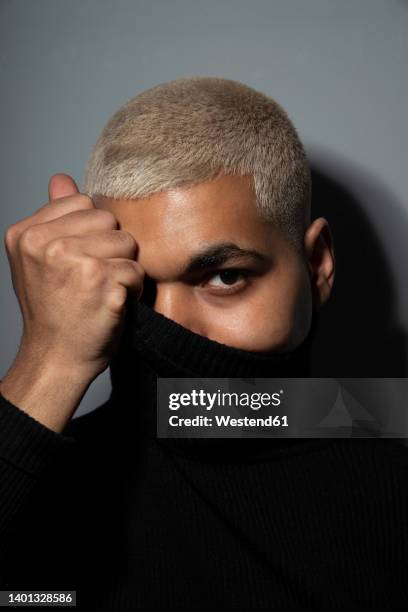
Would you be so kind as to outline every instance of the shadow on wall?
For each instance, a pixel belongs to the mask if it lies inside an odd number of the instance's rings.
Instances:
[[[320,312],[314,344],[311,349],[311,376],[322,377],[408,377],[408,336],[398,323],[396,303],[397,290],[389,263],[373,225],[355,196],[339,183],[329,177],[312,163],[313,196],[312,205],[312,219],[322,216],[328,220],[333,234],[336,260],[336,276],[332,294],[328,302]]]

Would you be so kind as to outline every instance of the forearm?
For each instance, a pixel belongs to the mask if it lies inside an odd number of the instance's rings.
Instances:
[[[0,382],[0,391],[5,398],[42,424],[55,432],[60,433],[71,418],[92,380],[92,376],[88,373],[72,367],[70,368],[49,357],[35,355],[30,355],[19,352],[10,369]]]

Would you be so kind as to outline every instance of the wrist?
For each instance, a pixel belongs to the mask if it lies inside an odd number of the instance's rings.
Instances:
[[[89,385],[96,376],[87,368],[65,364],[50,355],[35,355],[20,350],[11,367],[0,382],[0,391],[5,398],[13,404],[54,431],[61,431],[74,413]]]
[[[40,377],[49,381],[56,380],[63,380],[67,377],[72,381],[82,382],[90,384],[99,372],[90,364],[85,364],[73,359],[70,359],[60,351],[51,349],[47,347],[43,347],[38,343],[28,342],[23,336],[19,349],[12,366],[12,369],[17,369],[34,378]]]

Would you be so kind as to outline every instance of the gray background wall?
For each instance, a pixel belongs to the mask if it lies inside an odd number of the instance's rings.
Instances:
[[[238,79],[274,97],[287,109],[306,147],[314,172],[314,212],[326,216],[332,225],[337,249],[338,271],[334,296],[323,315],[312,360],[317,376],[408,376],[408,289],[407,276],[408,254],[407,120],[408,4],[405,0],[231,0],[188,1],[184,0],[109,1],[105,0],[0,0],[1,152],[1,191],[0,230],[30,213],[47,201],[47,183],[53,172],[67,172],[80,182],[90,149],[108,118],[121,104],[144,89],[179,76],[208,75]],[[11,285],[5,249],[1,253],[0,375],[4,375],[15,354],[22,327],[18,307]],[[92,410],[110,395],[108,370],[91,385],[76,415]]]

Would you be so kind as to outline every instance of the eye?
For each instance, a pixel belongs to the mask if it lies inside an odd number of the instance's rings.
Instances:
[[[227,269],[221,270],[209,277],[205,284],[211,289],[220,290],[224,293],[228,292],[231,293],[243,288],[245,285],[249,275],[249,271],[230,268],[232,269]]]

